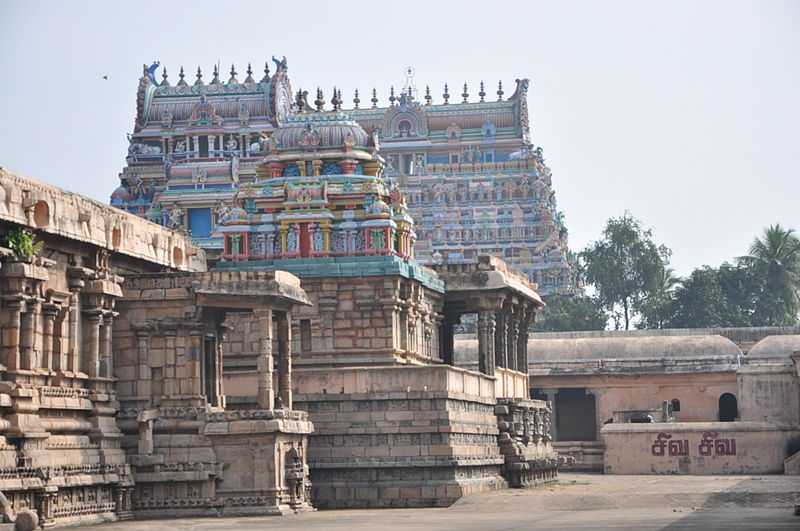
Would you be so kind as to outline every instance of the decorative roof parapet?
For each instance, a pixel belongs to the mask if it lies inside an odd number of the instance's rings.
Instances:
[[[118,253],[183,271],[204,271],[206,267],[205,252],[193,245],[188,235],[170,230],[134,215],[74,193],[69,192],[33,179],[17,175],[0,168],[0,220],[15,223],[38,231],[87,243]]]

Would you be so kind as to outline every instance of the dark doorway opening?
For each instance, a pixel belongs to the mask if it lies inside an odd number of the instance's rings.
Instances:
[[[217,379],[217,340],[215,336],[208,335],[205,339],[204,343],[203,370],[203,381],[205,394],[208,404],[215,407],[218,406]]]
[[[207,158],[209,155],[209,144],[207,136],[199,136],[199,157],[203,158]]]
[[[735,421],[738,416],[738,404],[737,399],[732,393],[723,393],[719,399],[719,421],[726,422],[730,422]]]
[[[594,395],[587,394],[585,389],[560,389],[556,395],[557,431],[558,440],[565,441],[595,441],[597,436],[596,419],[596,405]]]

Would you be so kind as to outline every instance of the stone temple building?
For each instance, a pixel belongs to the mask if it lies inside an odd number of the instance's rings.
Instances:
[[[408,202],[408,213],[416,222],[416,252],[421,264],[475,259],[481,254],[497,255],[538,285],[544,295],[573,289],[567,255],[567,231],[557,207],[550,173],[540,150],[531,144],[527,97],[529,81],[521,78],[508,98],[500,83],[494,95],[488,96],[482,81],[477,96],[471,99],[466,83],[460,97],[451,102],[447,85],[440,104],[434,103],[429,87],[421,98],[410,81],[397,96],[392,88],[387,106],[380,106],[375,90],[368,104],[356,94],[346,115],[376,141],[385,160],[387,183],[398,183]],[[158,63],[145,67],[137,91],[137,113],[121,183],[111,196],[111,204],[166,226],[189,231],[194,241],[207,251],[212,261],[227,253],[220,228],[225,209],[235,195],[242,196],[242,208],[252,210],[252,201],[239,194],[242,188],[258,186],[271,171],[261,165],[272,144],[285,140],[273,137],[276,130],[288,124],[298,112],[326,113],[324,93],[291,90],[286,59],[274,59],[274,73],[265,65],[263,74],[256,74],[249,65],[243,80],[232,66],[226,80],[215,66],[211,79],[205,81],[199,68],[189,81],[182,67],[176,83],[163,68],[157,80]],[[347,107],[339,90],[333,89],[328,110],[336,113]],[[238,249],[244,254],[260,255],[260,242],[249,241]],[[282,169],[286,176],[311,174],[314,170],[291,165]],[[363,160],[354,159],[354,174],[368,172]],[[330,175],[330,165],[317,170]],[[294,135],[304,126],[295,122]]]
[[[310,487],[307,462],[308,434],[314,429],[306,413],[291,409],[291,355],[286,341],[292,308],[310,303],[297,278],[286,272],[207,273],[204,253],[185,236],[124,212],[0,169],[0,512],[2,523],[20,531],[32,528],[149,516],[279,514],[310,509]],[[257,399],[251,407],[232,410],[226,404],[222,367],[226,315],[251,315],[253,326],[259,326]]]
[[[448,505],[464,494],[514,484],[538,483],[553,477],[556,465],[545,426],[549,413],[544,402],[527,401],[526,351],[528,327],[542,302],[532,283],[492,256],[427,268],[414,259],[416,230],[401,189],[386,178],[377,135],[370,135],[344,111],[311,111],[300,94],[295,112],[273,132],[266,153],[257,169],[258,185],[241,185],[232,205],[224,207],[218,230],[223,236],[223,251],[214,269],[220,271],[286,270],[299,276],[312,305],[294,312],[292,331],[294,357],[294,405],[308,412],[316,428],[310,440],[309,455],[314,503],[319,507],[363,507]],[[225,379],[231,405],[250,405],[258,396],[253,348],[260,336],[248,318],[228,322],[235,328],[224,347],[227,351]],[[480,365],[475,372],[453,368],[454,330],[462,315],[477,315]],[[500,428],[506,432],[505,443],[497,444]],[[497,414],[514,420],[497,423]]]

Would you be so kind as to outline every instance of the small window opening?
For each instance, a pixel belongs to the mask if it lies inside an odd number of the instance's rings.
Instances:
[[[672,412],[680,412],[681,410],[681,404],[679,399],[675,398],[676,399],[672,399],[670,403]]]

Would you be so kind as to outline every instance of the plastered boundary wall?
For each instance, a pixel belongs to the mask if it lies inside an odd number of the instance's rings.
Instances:
[[[619,424],[608,424],[600,431],[605,445],[605,474],[680,474],[703,475],[738,474],[778,474],[784,472],[784,461],[788,456],[789,442],[800,440],[800,428],[762,422],[693,422],[689,423]]]

